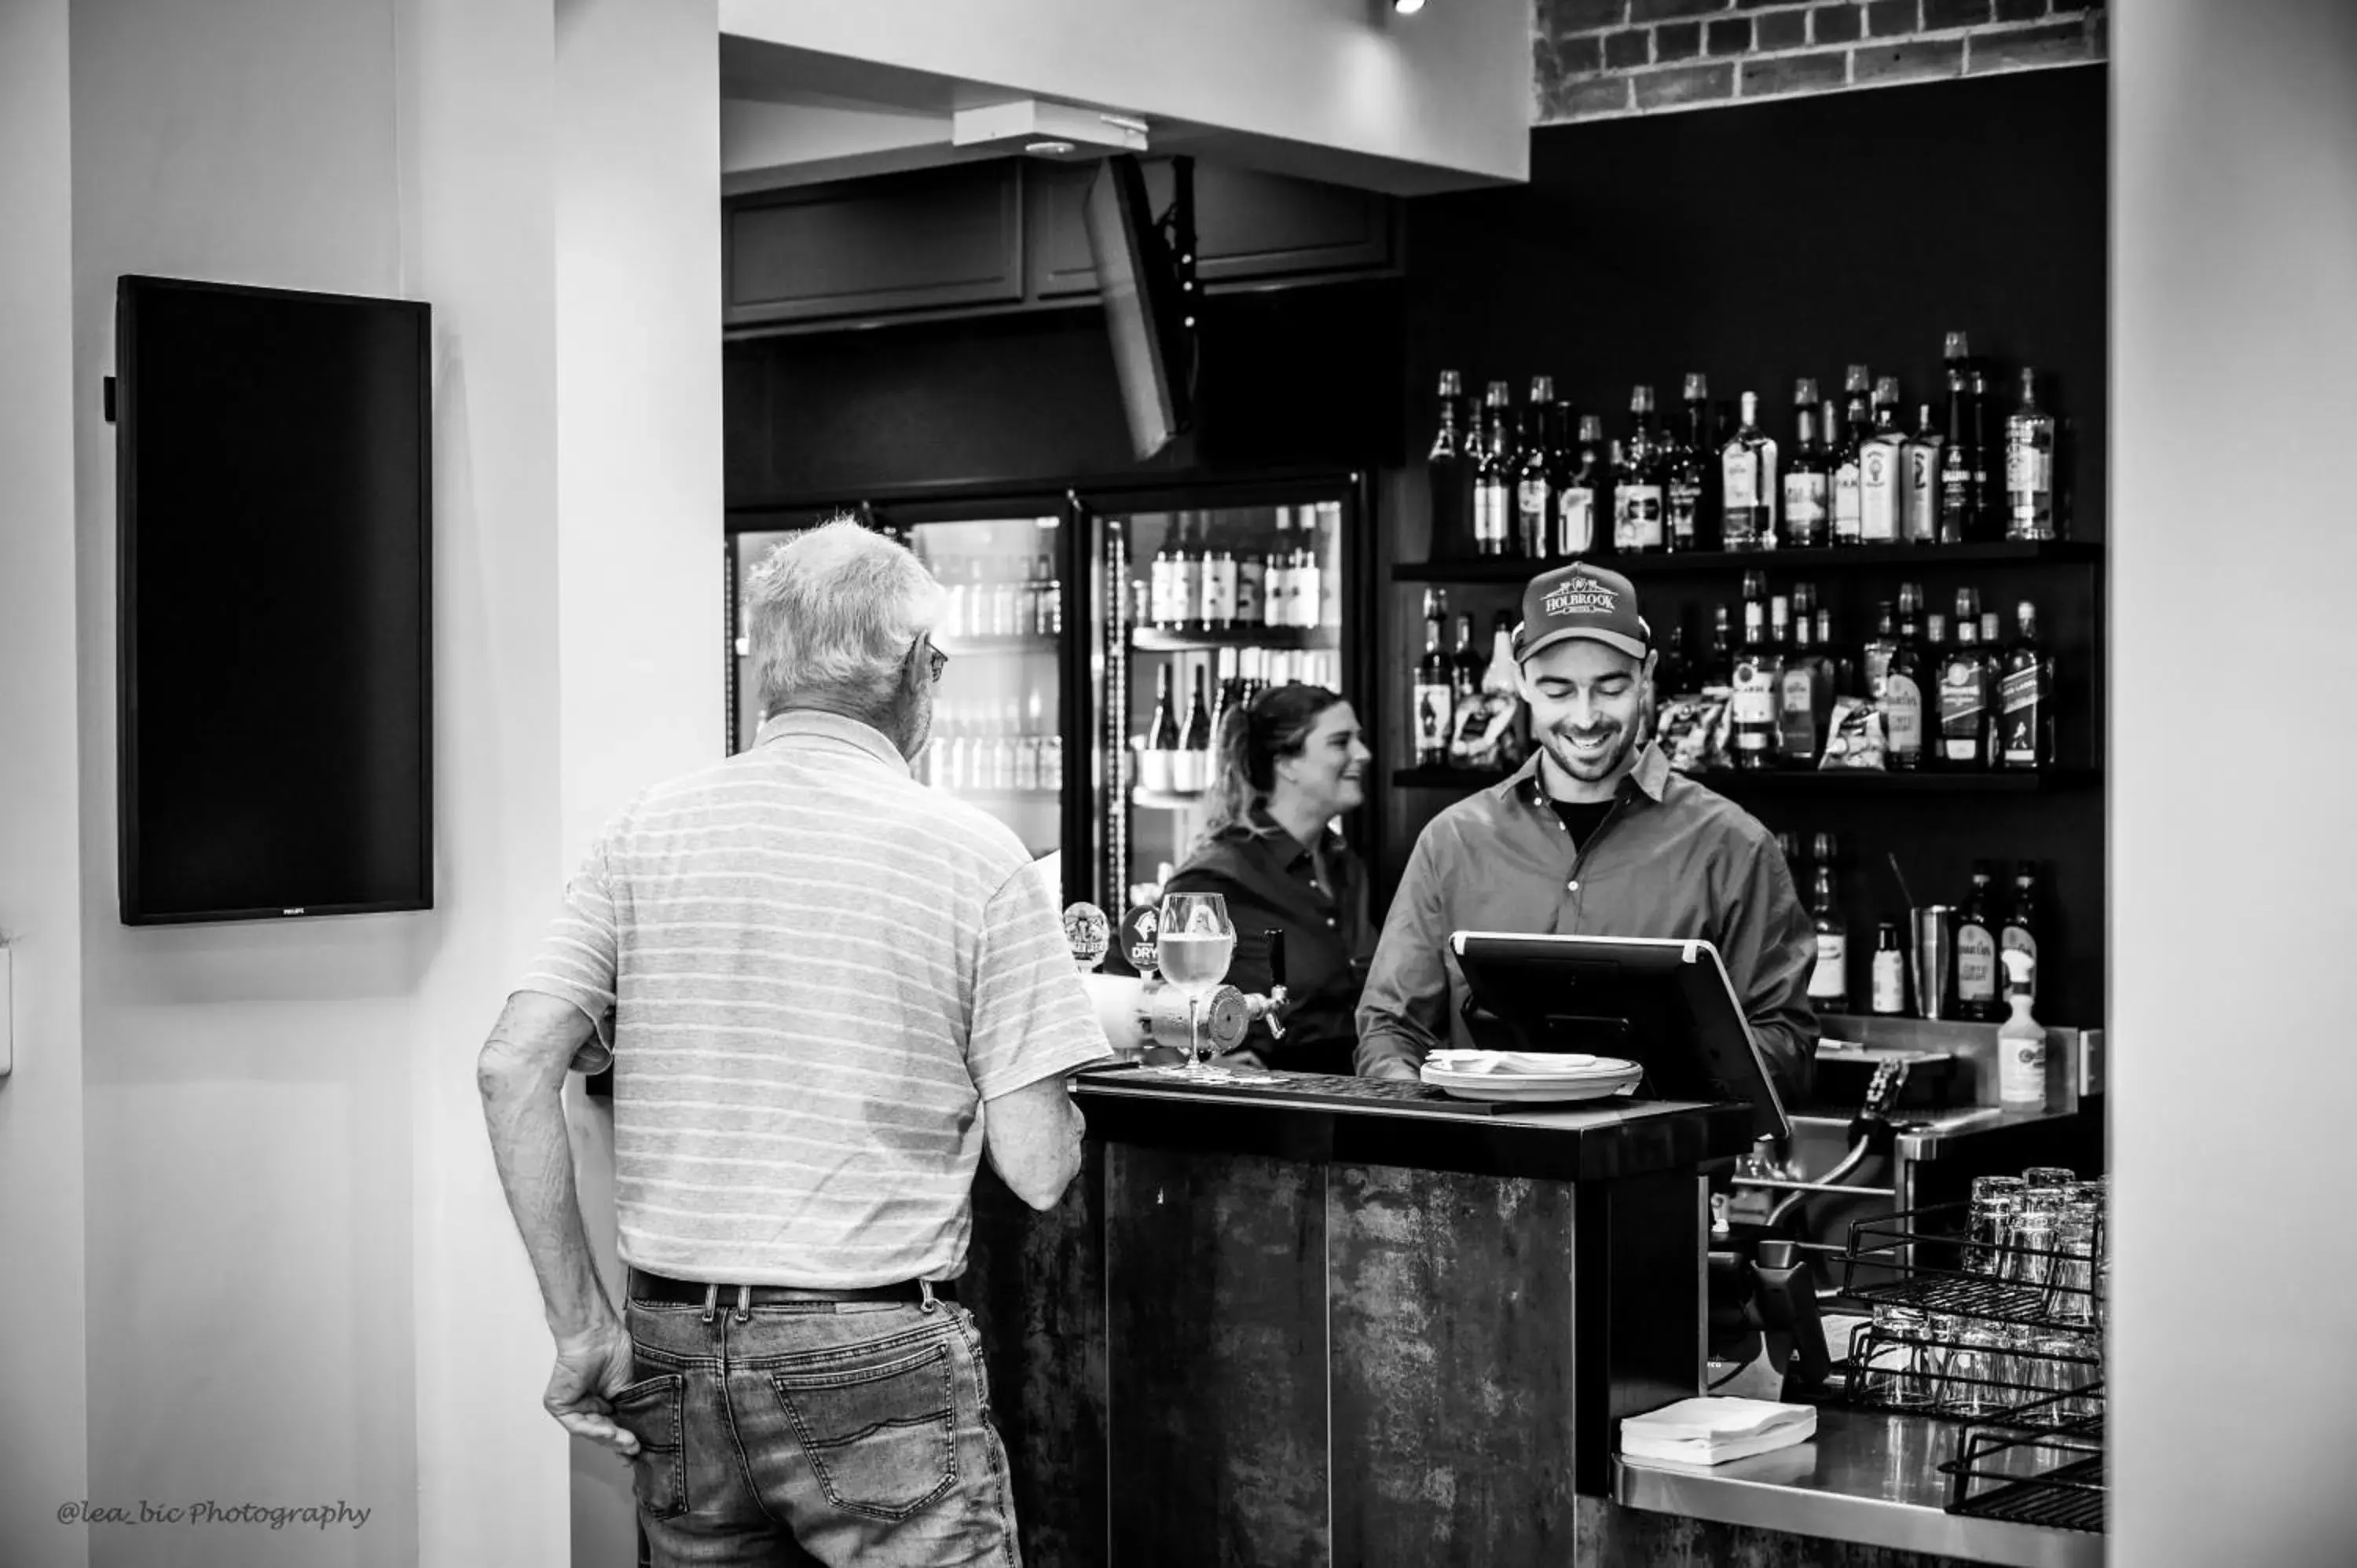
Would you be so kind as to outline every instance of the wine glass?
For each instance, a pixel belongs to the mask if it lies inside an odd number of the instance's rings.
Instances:
[[[1222,895],[1180,893],[1167,896],[1160,906],[1156,940],[1157,964],[1161,976],[1188,997],[1189,1035],[1185,1070],[1191,1075],[1204,1074],[1200,1031],[1200,1004],[1224,979],[1232,957],[1236,936]]]

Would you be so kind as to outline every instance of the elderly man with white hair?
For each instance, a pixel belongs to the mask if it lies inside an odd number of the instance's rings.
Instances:
[[[1078,1167],[1082,1127],[1065,1077],[1110,1053],[1065,946],[1053,900],[1016,836],[997,822],[911,778],[947,656],[931,639],[943,591],[902,545],[840,519],[780,547],[755,578],[750,621],[767,720],[746,754],[646,790],[605,828],[569,886],[554,928],[481,1053],[478,1074],[499,1167],[557,1342],[546,1407],[569,1430],[628,1455],[653,1564],[1015,1564],[1018,1559],[1005,1450],[990,1423],[974,1326],[948,1283],[963,1271],[980,1157],[1033,1207],[1052,1208]],[[611,1054],[620,1252],[630,1276],[620,1316],[598,1282],[582,1227],[559,1094],[568,1065],[597,1066]]]

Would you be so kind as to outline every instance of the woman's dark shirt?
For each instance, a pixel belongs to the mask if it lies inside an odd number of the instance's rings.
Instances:
[[[1298,1071],[1351,1074],[1356,1006],[1377,934],[1370,918],[1368,880],[1363,865],[1330,829],[1323,832],[1314,854],[1263,811],[1222,830],[1189,857],[1165,886],[1165,893],[1217,893],[1224,898],[1238,940],[1227,980],[1247,993],[1265,993],[1271,982],[1265,930],[1284,931],[1288,1003],[1281,1015],[1286,1035],[1273,1042],[1261,1023],[1254,1024],[1246,1044],[1272,1066]]]

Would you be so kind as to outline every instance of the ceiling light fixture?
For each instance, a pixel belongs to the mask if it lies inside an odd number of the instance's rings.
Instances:
[[[1393,0],[1394,10],[1403,16],[1412,16],[1419,13],[1424,7],[1425,0]]]
[[[1075,149],[1075,144],[1064,140],[1044,139],[1028,143],[1024,149],[1027,154],[1044,156],[1061,156],[1072,153]]]

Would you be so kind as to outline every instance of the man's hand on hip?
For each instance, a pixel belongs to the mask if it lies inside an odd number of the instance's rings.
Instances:
[[[629,1331],[620,1322],[610,1321],[585,1334],[558,1340],[555,1366],[544,1398],[544,1406],[567,1431],[627,1456],[636,1455],[640,1446],[637,1437],[613,1422],[609,1399],[632,1382],[633,1358]]]

